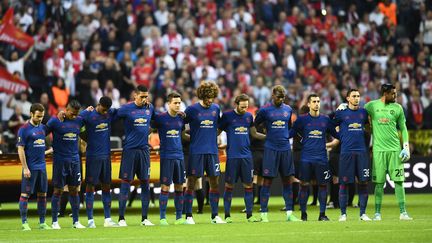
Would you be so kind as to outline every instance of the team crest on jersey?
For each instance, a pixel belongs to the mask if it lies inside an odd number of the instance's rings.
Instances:
[[[250,118],[248,118],[250,117],[246,118],[246,122],[249,123],[250,123]]]
[[[393,115],[395,114],[395,111],[394,110],[390,110],[390,114]]]
[[[212,111],[212,116],[215,117],[216,115],[216,111]]]
[[[145,111],[146,115],[150,115],[150,111],[148,110]]]
[[[289,116],[288,115],[288,112],[284,112],[283,115],[285,117]]]

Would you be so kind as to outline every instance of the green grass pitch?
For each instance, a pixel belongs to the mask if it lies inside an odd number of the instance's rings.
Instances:
[[[135,200],[133,208],[128,208],[126,212],[126,219],[129,226],[125,228],[103,228],[103,211],[100,201],[95,204],[95,220],[97,225],[96,229],[71,229],[72,220],[68,217],[60,218],[61,230],[44,231],[37,229],[38,218],[34,199],[29,205],[29,221],[32,231],[22,233],[18,207],[18,203],[3,204],[0,213],[0,242],[22,242],[26,241],[37,242],[116,242],[124,240],[124,242],[302,242],[368,242],[393,242],[397,243],[410,242],[432,242],[432,194],[408,194],[407,199],[407,205],[408,211],[415,220],[408,222],[399,221],[399,210],[394,195],[385,195],[383,202],[382,215],[384,219],[380,222],[361,222],[358,218],[359,208],[348,208],[348,222],[338,222],[339,210],[335,209],[326,210],[331,222],[317,222],[319,208],[315,206],[308,206],[309,222],[285,222],[285,213],[278,210],[283,206],[282,198],[270,197],[269,219],[271,223],[247,223],[244,214],[240,212],[243,207],[243,198],[237,198],[233,199],[232,217],[235,223],[222,225],[210,225],[210,207],[206,206],[202,215],[193,215],[197,225],[172,225],[164,227],[158,226],[159,220],[159,212],[157,207],[151,208],[149,218],[157,226],[149,227],[140,226],[140,200]],[[170,223],[174,222],[175,218],[172,199],[170,199],[167,218]],[[374,203],[373,195],[370,195],[368,211],[368,216],[373,217]],[[87,225],[86,212],[83,208],[80,212],[80,221],[83,225]],[[113,201],[113,219],[117,221],[117,202]],[[220,214],[223,218],[222,198],[220,204]],[[258,208],[255,204],[254,214],[259,217]],[[51,223],[50,211],[48,210],[47,223]],[[298,205],[294,215],[299,216]]]

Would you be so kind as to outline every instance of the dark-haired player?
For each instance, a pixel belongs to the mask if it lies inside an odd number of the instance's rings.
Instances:
[[[184,129],[184,125],[183,118],[179,115],[181,102],[181,94],[174,92],[167,95],[168,111],[155,116],[153,127],[158,130],[160,141],[160,176],[161,192],[159,200],[160,208],[160,225],[169,225],[169,224],[166,218],[166,212],[170,186],[174,181],[174,186],[175,194],[174,198],[176,215],[176,220],[174,224],[184,224],[186,220],[182,217],[183,203],[183,184],[185,181],[185,172],[184,157],[182,147],[182,132]]]
[[[260,194],[261,196],[261,222],[269,222],[268,217],[268,204],[270,193],[270,189],[273,179],[279,174],[281,175],[283,184],[283,196],[285,203],[287,217],[287,221],[300,221],[292,214],[293,208],[293,198],[292,183],[295,172],[289,136],[292,112],[292,108],[284,103],[286,92],[282,85],[276,85],[272,90],[272,103],[264,106],[258,112],[254,122],[256,127],[263,123],[266,129],[266,138],[264,146],[264,153],[261,173],[264,179]]]
[[[112,121],[116,113],[115,109],[110,109],[113,101],[108,97],[105,96],[100,98],[99,102],[93,111],[84,110],[79,114],[83,118],[87,134],[86,163],[86,174],[85,178],[86,182],[86,210],[88,218],[88,227],[91,228],[97,228],[96,227],[93,217],[93,210],[95,185],[101,184],[102,194],[102,199],[104,210],[105,221],[104,222],[104,227],[114,227],[118,225],[111,219],[111,191],[110,193],[111,175],[110,142],[111,126]]]
[[[320,213],[318,219],[320,221],[329,221],[328,217],[325,215],[327,196],[327,184],[331,177],[326,147],[326,134],[330,133],[333,137],[338,138],[337,133],[329,117],[320,114],[320,99],[318,95],[314,94],[310,94],[307,99],[309,109],[309,113],[299,116],[297,120],[294,123],[293,128],[290,132],[290,136],[298,135],[302,138],[301,142],[302,144],[300,168],[300,174],[301,186],[299,194],[299,202],[302,214],[301,218],[303,221],[307,221],[307,216],[306,209],[309,193],[310,182],[315,176],[318,186],[319,184],[318,198],[320,206]]]
[[[155,225],[147,218],[149,203],[150,191],[149,187],[150,167],[150,155],[148,139],[150,128],[150,123],[154,116],[154,106],[148,102],[149,92],[145,86],[139,85],[135,90],[134,97],[134,101],[124,105],[118,109],[117,114],[118,118],[123,118],[125,133],[125,138],[123,142],[123,149],[119,177],[121,181],[119,200],[119,226],[127,226],[124,215],[125,215],[126,205],[130,188],[130,184],[136,175],[140,181],[142,210],[142,216],[141,225],[150,226]]]
[[[78,114],[81,107],[80,103],[75,100],[71,100],[68,104],[65,111],[64,121],[60,121],[57,117],[53,117],[47,122],[47,129],[53,133],[53,141],[52,145],[54,150],[53,157],[53,175],[52,179],[54,190],[51,203],[52,209],[52,229],[61,229],[57,219],[59,208],[59,201],[65,185],[68,185],[69,191],[69,200],[72,208],[73,226],[75,228],[86,228],[78,221],[79,215],[79,204],[80,204],[78,188],[81,182],[81,174],[79,153],[78,140],[81,128],[84,124],[83,119]]]
[[[186,114],[185,123],[189,123],[190,127],[190,149],[189,162],[187,166],[187,188],[184,196],[185,200],[186,224],[195,224],[192,215],[193,194],[196,180],[204,175],[204,170],[209,178],[210,186],[209,197],[212,214],[211,215],[211,222],[216,224],[225,223],[218,215],[219,192],[218,188],[220,172],[220,166],[218,154],[217,138],[218,134],[218,125],[220,118],[220,110],[219,106],[213,103],[219,92],[218,86],[215,83],[203,81],[197,89],[197,94],[199,102],[188,107],[185,112]]]
[[[36,190],[37,194],[37,208],[39,216],[39,229],[50,229],[52,228],[45,223],[46,207],[46,197],[48,185],[46,169],[45,152],[45,138],[47,133],[46,128],[41,122],[44,116],[44,105],[37,103],[31,105],[30,110],[31,119],[21,127],[18,132],[18,140],[17,145],[19,158],[22,164],[22,172],[21,193],[19,201],[19,206],[22,223],[22,229],[26,231],[31,229],[27,221],[28,201],[29,198]]]
[[[252,187],[254,167],[250,147],[250,142],[249,133],[255,138],[263,140],[265,139],[265,135],[258,133],[253,125],[253,117],[251,113],[247,112],[250,97],[245,94],[241,94],[235,98],[235,102],[236,106],[234,110],[225,112],[223,114],[219,124],[219,128],[227,133],[227,160],[225,174],[225,187],[224,198],[225,220],[228,223],[233,223],[230,214],[232,196],[232,192],[235,184],[239,178],[241,178],[245,191],[244,198],[246,209],[246,215],[248,222],[259,222],[252,214],[253,202],[253,187]]]

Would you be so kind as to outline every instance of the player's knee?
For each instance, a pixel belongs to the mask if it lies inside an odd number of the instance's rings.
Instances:
[[[244,183],[243,185],[245,189],[249,189],[253,188],[253,184],[251,183]]]
[[[268,177],[264,177],[263,180],[263,186],[271,186],[273,179],[273,178]]]
[[[95,188],[95,186],[91,184],[87,184],[86,187],[86,192],[94,192]]]
[[[174,187],[175,191],[183,191],[183,185],[181,184],[175,184]]]
[[[101,187],[102,191],[110,191],[111,187],[110,189],[110,184],[102,184]]]
[[[225,183],[225,187],[229,189],[233,189],[233,184],[227,183]]]
[[[161,190],[165,192],[168,192],[170,187],[171,186],[169,186],[162,184],[161,186]]]
[[[74,195],[78,193],[78,187],[74,186],[69,186],[69,193],[72,195]]]
[[[38,192],[37,195],[39,197],[46,197],[47,195],[47,193],[43,192]]]
[[[19,196],[26,198],[30,197],[29,196],[29,194],[25,193],[21,193],[21,195]]]
[[[63,193],[63,189],[61,188],[54,188],[53,194],[59,195]]]
[[[310,182],[304,181],[302,181],[301,180],[300,185],[304,187],[306,186],[310,186],[311,185]]]
[[[213,176],[209,178],[209,182],[211,190],[212,189],[217,189],[219,185],[219,177],[215,176]]]

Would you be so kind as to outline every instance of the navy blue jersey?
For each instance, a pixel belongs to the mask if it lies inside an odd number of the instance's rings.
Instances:
[[[17,146],[23,146],[24,148],[26,160],[27,165],[30,170],[46,170],[45,155],[45,139],[47,131],[45,125],[41,124],[37,126],[32,125],[29,121],[19,129],[18,134],[18,139]]]
[[[171,159],[183,159],[182,141],[181,135],[184,125],[183,118],[178,115],[174,117],[167,112],[156,114],[154,121],[153,126],[158,129],[159,136],[160,140],[160,158]]]
[[[110,141],[111,127],[111,123],[117,111],[111,108],[107,113],[103,115],[99,113],[95,110],[91,111],[83,110],[80,114],[84,121],[88,137],[87,143],[86,156],[105,156],[110,155]]]
[[[47,126],[48,130],[53,133],[53,141],[52,146],[54,150],[54,159],[61,161],[68,162],[79,162],[79,148],[78,144],[80,129],[84,124],[83,118],[79,116],[73,120],[65,119],[62,123],[57,117],[53,117],[48,121]]]
[[[283,104],[281,106],[277,107],[272,104],[269,104],[262,107],[259,111],[254,122],[256,126],[264,122],[266,130],[266,138],[264,146],[265,148],[269,148],[276,151],[285,151],[291,149],[289,138],[290,120],[291,122],[292,109],[290,106]]]
[[[219,105],[213,104],[208,108],[202,107],[200,103],[196,103],[196,104],[189,106],[185,111],[186,114],[185,123],[189,123],[190,127],[190,137],[191,141],[190,146],[190,154],[218,154],[217,140],[218,128],[218,124],[220,117],[220,110]]]
[[[336,111],[335,116],[333,122],[335,126],[339,126],[339,134],[341,142],[341,153],[356,151],[360,151],[364,152],[367,151],[366,143],[365,128],[365,124],[368,124],[368,115],[367,111],[363,108],[359,108],[358,110],[345,109],[345,110]]]
[[[131,102],[122,106],[117,112],[117,116],[124,119],[123,123],[125,131],[125,138],[123,142],[123,149],[149,149],[148,139],[150,128],[150,122],[154,115],[154,108],[152,104],[150,104],[147,106],[138,107],[135,103]]]
[[[224,112],[221,119],[219,126],[220,129],[226,131],[227,135],[227,156],[229,159],[238,158],[252,158],[252,154],[250,148],[250,140],[249,136],[250,128],[253,124],[253,117],[251,113],[247,112],[242,115],[237,114],[234,110],[232,111]]]
[[[327,153],[326,148],[326,134],[329,133],[334,137],[338,138],[338,136],[334,126],[329,117],[324,115],[320,115],[317,117],[313,117],[309,113],[304,115],[299,116],[297,120],[294,123],[292,131],[290,132],[290,136],[293,136],[297,134],[302,137],[301,144],[302,142],[301,159],[302,162],[319,163],[327,163],[328,161]]]

